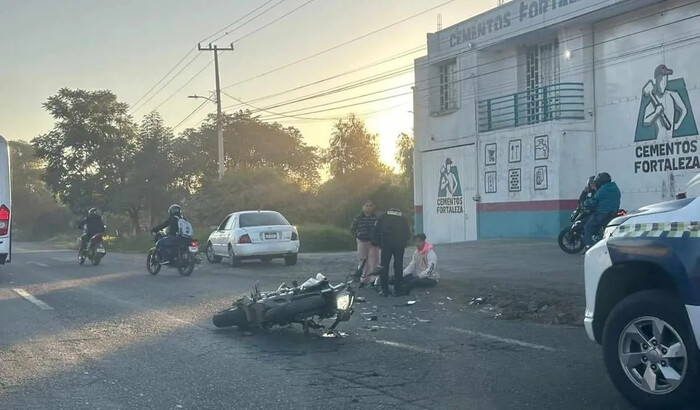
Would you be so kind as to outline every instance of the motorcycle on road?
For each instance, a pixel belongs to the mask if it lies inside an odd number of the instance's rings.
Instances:
[[[300,286],[294,281],[292,288],[283,283],[273,292],[260,292],[257,283],[251,295],[236,300],[231,308],[219,312],[213,316],[213,324],[218,328],[234,326],[241,328],[258,327],[269,328],[275,325],[281,326],[295,323],[303,326],[304,334],[308,335],[311,329],[326,329],[319,322],[325,319],[336,318],[327,331],[337,336],[336,327],[340,322],[348,321],[354,312],[355,295],[364,263],[364,260],[355,271],[351,278],[337,285],[331,285],[327,278],[319,273],[315,278],[311,278]],[[313,318],[319,318],[317,323]]]
[[[157,242],[165,236],[164,232],[160,231],[153,234],[154,240],[154,245],[148,252],[146,265],[148,272],[152,275],[157,275],[160,271],[163,265],[173,268],[176,267],[180,275],[185,276],[191,275],[195,266],[199,261],[198,252],[199,254],[199,245],[197,239],[181,238],[176,248],[170,250],[171,255],[160,255],[157,250],[156,246]]]
[[[80,265],[84,264],[86,260],[89,260],[93,266],[99,265],[102,259],[106,254],[106,250],[103,243],[103,236],[101,233],[94,235],[89,239],[88,246],[84,249],[81,247],[82,243],[79,243],[78,261]],[[80,238],[78,242],[81,242]]]
[[[558,236],[558,242],[559,246],[565,253],[572,254],[578,254],[582,252],[585,246],[584,239],[584,228],[592,213],[592,212],[579,205],[570,217],[571,225],[561,230]],[[620,209],[615,213],[611,213],[610,217],[604,221],[600,230],[593,238],[595,244],[603,238],[603,233],[608,223],[613,219],[617,217],[626,215],[627,213],[624,209]]]

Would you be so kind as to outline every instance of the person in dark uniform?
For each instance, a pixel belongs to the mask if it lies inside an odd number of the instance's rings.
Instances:
[[[86,250],[89,240],[95,235],[100,233],[104,233],[105,227],[103,220],[101,216],[96,208],[92,208],[88,211],[88,215],[84,218],[82,222],[78,224],[78,229],[83,229],[84,233],[81,237],[81,246],[80,250]]]
[[[379,271],[380,272],[381,296],[389,296],[391,293],[389,287],[389,266],[393,258],[394,280],[394,290],[399,293],[401,287],[403,272],[403,261],[405,249],[411,236],[408,222],[399,209],[393,208],[388,210],[385,214],[378,218],[374,231],[376,243],[380,244],[381,253]]]

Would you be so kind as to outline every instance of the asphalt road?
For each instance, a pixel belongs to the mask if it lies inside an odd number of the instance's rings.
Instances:
[[[357,304],[358,313],[339,329],[348,335],[340,339],[305,337],[299,327],[247,335],[235,329],[216,330],[211,323],[211,314],[228,306],[234,296],[249,292],[257,280],[263,288],[275,288],[281,280],[304,279],[320,271],[332,279],[341,279],[353,265],[351,255],[302,255],[297,266],[289,269],[280,262],[247,264],[240,269],[202,263],[189,278],[180,277],[175,270],[165,269],[156,277],[145,271],[145,256],[108,254],[100,267],[78,266],[74,252],[42,249],[34,245],[16,243],[13,263],[0,268],[0,409],[226,409],[269,408],[292,409],[360,408],[441,409],[630,409],[613,388],[604,371],[598,346],[588,341],[581,327],[553,326],[521,321],[497,320],[441,296],[439,290],[411,296],[416,305],[399,307],[407,298],[379,299],[372,290],[363,290],[368,303]],[[363,313],[376,313],[377,321],[365,320]]]

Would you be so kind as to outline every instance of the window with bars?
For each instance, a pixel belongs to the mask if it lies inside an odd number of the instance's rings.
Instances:
[[[456,60],[451,60],[439,65],[439,101],[438,112],[446,112],[453,111],[459,108],[459,91],[457,64]]]
[[[559,92],[556,86],[560,82],[559,45],[557,40],[546,43],[529,47],[527,51],[526,67],[527,115],[529,124],[556,119],[559,114]]]

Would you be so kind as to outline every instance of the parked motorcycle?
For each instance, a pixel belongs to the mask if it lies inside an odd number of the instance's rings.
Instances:
[[[337,285],[331,285],[325,276],[319,273],[315,278],[310,278],[299,287],[295,280],[291,288],[283,282],[276,291],[268,292],[260,292],[256,283],[253,294],[236,300],[231,308],[219,312],[213,316],[213,323],[217,328],[235,326],[241,328],[258,327],[269,328],[275,325],[285,325],[294,323],[301,324],[306,335],[313,329],[326,329],[319,322],[325,319],[336,318],[327,331],[333,334],[338,335],[335,329],[340,322],[348,321],[354,312],[355,295],[364,264],[364,260],[355,271],[352,277]],[[313,318],[319,318],[317,323]]]
[[[89,260],[93,266],[99,265],[102,259],[106,254],[106,250],[103,244],[103,236],[101,233],[95,235],[90,238],[87,246],[84,250],[81,245],[82,245],[80,238],[79,241],[79,247],[78,260],[80,265],[84,264],[86,260]]]
[[[167,255],[160,255],[157,251],[155,244],[166,235],[161,231],[153,234],[154,240],[154,245],[148,252],[146,265],[148,272],[152,275],[157,275],[160,271],[163,265],[173,268],[176,267],[181,276],[191,276],[195,266],[199,261],[198,252],[199,254],[199,245],[197,239],[191,239],[181,238],[180,242],[176,248],[170,250],[171,254],[169,259]]]
[[[570,218],[572,224],[566,228],[562,229],[558,236],[558,243],[560,247],[565,253],[572,254],[576,254],[581,253],[585,246],[584,239],[584,228],[592,213],[591,211],[586,209],[582,206],[578,206],[572,214]],[[610,217],[604,221],[600,230],[593,238],[595,244],[603,238],[604,229],[611,220],[619,216],[623,216],[627,213],[624,209],[620,209],[615,213],[611,213]]]

